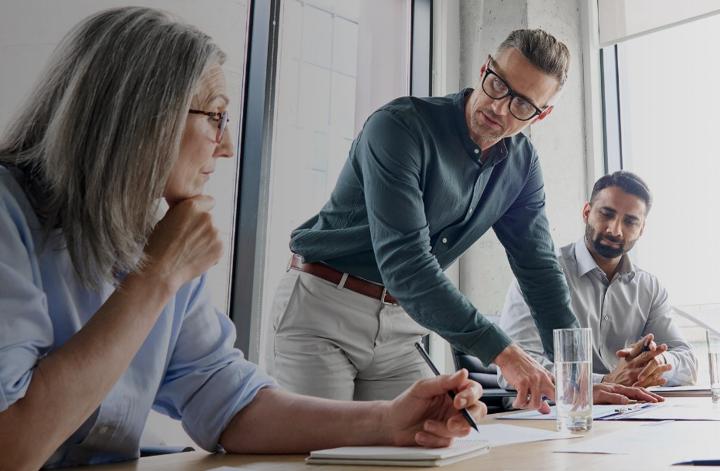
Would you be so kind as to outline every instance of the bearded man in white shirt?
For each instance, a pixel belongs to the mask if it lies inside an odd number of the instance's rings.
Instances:
[[[593,335],[593,380],[594,384],[613,383],[627,386],[686,385],[695,383],[697,376],[697,360],[692,347],[685,340],[671,318],[671,305],[666,291],[656,277],[633,264],[627,254],[642,235],[652,202],[650,191],[643,180],[631,172],[620,171],[601,177],[594,185],[590,200],[583,207],[582,215],[586,228],[584,236],[580,241],[561,248],[558,257],[570,289],[573,309],[581,326],[591,328]],[[500,327],[522,348],[548,369],[552,369],[552,361],[546,356],[529,308],[523,298],[518,282],[514,281],[508,292],[500,320]],[[502,386],[507,385],[500,371],[499,381]]]

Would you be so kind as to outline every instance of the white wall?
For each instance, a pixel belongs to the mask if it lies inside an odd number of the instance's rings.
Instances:
[[[544,175],[547,199],[547,212],[554,241],[557,247],[578,239],[583,234],[580,213],[587,192],[583,71],[580,0],[517,0],[513,1],[493,0],[466,0],[460,2],[460,29],[461,33],[460,74],[461,87],[478,85],[480,66],[511,31],[520,28],[543,28],[567,44],[572,56],[569,77],[560,100],[550,116],[539,123],[531,126],[525,130],[538,151]],[[506,291],[512,277],[504,250],[491,231],[485,235],[459,260],[460,288],[483,314],[494,314],[502,308]]]

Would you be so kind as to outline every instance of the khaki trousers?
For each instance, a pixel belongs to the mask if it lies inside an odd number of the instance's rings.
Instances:
[[[316,276],[290,269],[279,284],[272,309],[274,338],[271,370],[281,386],[293,392],[319,397],[343,400],[393,399],[417,380],[433,375],[412,344],[430,332],[418,324],[399,306],[386,305],[379,300],[348,290]]]

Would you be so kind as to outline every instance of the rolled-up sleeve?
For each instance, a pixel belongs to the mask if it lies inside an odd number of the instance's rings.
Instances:
[[[510,343],[509,338],[496,326],[479,313],[475,308],[444,274],[436,258],[431,251],[430,231],[424,208],[421,180],[422,166],[420,145],[402,123],[389,111],[382,110],[372,115],[357,142],[358,161],[362,171],[365,202],[374,253],[383,283],[412,317],[420,324],[436,332],[458,348],[468,353],[476,355],[483,361],[489,363]]]
[[[251,402],[262,388],[275,386],[274,381],[254,364],[244,359],[242,352],[234,347],[235,329],[228,317],[213,308],[205,288],[205,276],[193,291],[168,368],[155,400],[154,409],[181,420],[183,427],[194,441],[206,450],[215,451],[218,447],[219,437],[235,414]]]
[[[554,329],[577,327],[578,322],[571,308],[569,291],[566,280],[555,253],[545,212],[545,199],[543,178],[537,155],[532,154],[532,165],[527,181],[520,195],[509,209],[493,226],[495,232],[506,251],[511,268],[517,279],[536,325],[546,354],[552,360],[553,348],[553,341],[552,337]]]
[[[31,233],[23,214],[12,198],[7,197],[0,192],[0,282],[0,413],[24,396],[30,383],[34,369],[39,359],[47,354],[53,342],[53,328],[48,314],[46,297],[43,291]]]

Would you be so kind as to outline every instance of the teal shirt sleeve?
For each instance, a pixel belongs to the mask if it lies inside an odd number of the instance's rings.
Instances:
[[[545,352],[553,359],[553,329],[579,327],[578,322],[570,306],[570,295],[566,280],[556,257],[545,211],[545,198],[543,178],[537,155],[533,153],[530,173],[521,193],[511,207],[493,226],[495,233],[505,249],[511,268],[517,279],[540,335]]]
[[[373,249],[383,283],[389,291],[418,323],[438,333],[457,348],[477,356],[484,362],[490,363],[511,341],[497,326],[481,315],[469,301],[446,277],[432,251],[429,225],[425,215],[423,185],[424,178],[422,156],[428,153],[400,120],[389,111],[381,109],[370,117],[356,143],[354,165],[361,166],[358,173],[364,177],[362,182]]]

